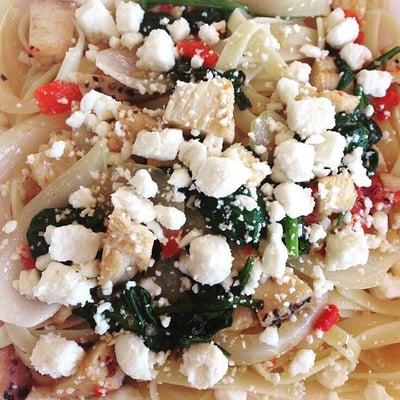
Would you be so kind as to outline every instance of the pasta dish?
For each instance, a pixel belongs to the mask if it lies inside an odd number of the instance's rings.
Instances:
[[[1,0],[0,11],[0,395],[7,400],[107,399],[112,400],[400,400],[400,2],[377,0]]]

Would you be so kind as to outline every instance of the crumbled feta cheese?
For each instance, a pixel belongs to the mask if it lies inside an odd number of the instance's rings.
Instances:
[[[276,326],[272,326],[265,328],[263,332],[260,334],[259,338],[260,342],[270,346],[277,346],[279,343],[279,335],[278,330]]]
[[[285,77],[283,77],[278,81],[277,86],[277,94],[278,92],[280,98],[284,104],[288,104],[290,102],[295,100],[299,93],[299,83],[295,80],[289,79]]]
[[[84,277],[73,267],[55,262],[51,262],[43,273],[38,284],[33,289],[33,295],[41,301],[49,304],[76,305],[81,304],[83,305],[92,299],[90,291],[96,284]]]
[[[153,298],[158,296],[161,295],[162,289],[159,285],[155,283],[155,277],[148,277],[150,278],[145,278],[140,280],[139,285],[143,288],[147,290]]]
[[[326,280],[324,273],[320,266],[316,265],[313,269],[314,276],[315,278],[313,282],[313,291],[316,298],[320,298],[326,293],[334,289],[334,283],[328,280]]]
[[[321,134],[325,131],[331,129],[335,126],[335,108],[331,101],[328,99],[322,97],[318,98],[308,98],[297,101],[290,102],[287,107],[287,120],[289,128],[299,134],[302,139],[305,139],[313,134]]]
[[[273,202],[268,202],[266,206],[271,222],[278,222],[285,218],[285,211],[281,204],[277,201],[271,201]]]
[[[299,51],[305,55],[305,57],[310,58],[315,58],[317,59],[326,57],[329,53],[327,50],[322,50],[318,47],[310,44],[305,44],[300,47]]]
[[[214,393],[215,400],[246,400],[247,398],[247,393],[248,392],[234,389],[216,389],[215,388]]]
[[[347,44],[352,42],[356,40],[359,34],[360,29],[358,23],[355,18],[346,18],[330,29],[326,37],[327,43],[334,48],[339,49],[343,47]]]
[[[36,260],[35,264],[35,268],[40,271],[44,271],[52,260],[51,261],[51,256],[48,254],[44,254],[46,255],[39,256]]]
[[[120,38],[116,37],[115,38],[114,36],[109,39],[109,47],[115,49],[119,47],[120,47],[121,43],[121,42]]]
[[[66,339],[59,335],[52,333],[48,333],[40,336],[34,348],[30,357],[30,360],[35,370],[44,375],[48,375],[55,379],[72,375],[83,358],[85,354],[84,349],[78,345],[75,341]]]
[[[45,233],[45,239],[49,246],[49,253],[52,259],[53,260],[61,262],[71,261],[76,264],[84,263],[95,259],[97,253],[101,247],[102,241],[102,234],[96,233],[82,225],[76,224],[69,225],[57,227],[48,226]]]
[[[66,145],[65,141],[61,140],[56,140],[58,141],[54,141],[49,149],[45,151],[45,156],[50,158],[59,159],[64,155],[64,153]]]
[[[18,225],[18,222],[15,220],[11,220],[7,222],[6,222],[4,226],[2,227],[2,231],[7,234],[9,234],[15,231]]]
[[[340,52],[340,57],[350,66],[353,71],[361,69],[365,64],[369,62],[373,59],[371,51],[365,46],[355,43],[349,43],[342,48]]]
[[[258,206],[257,200],[253,198],[253,197],[245,195],[236,195],[235,198],[235,203],[237,203],[240,208],[249,211],[251,211],[257,208]]]
[[[377,231],[379,237],[384,238],[385,238],[388,231],[388,224],[389,226],[388,220],[388,216],[385,212],[381,211],[376,211],[372,216],[372,224]]]
[[[309,236],[309,240],[312,244],[317,242],[320,240],[325,238],[327,234],[326,233],[323,226],[320,224],[313,223],[310,227]]]
[[[77,112],[73,112],[70,117],[66,119],[66,125],[67,125],[74,129],[78,129],[84,124],[86,117],[85,113],[84,113],[81,111],[75,111]]]
[[[318,144],[314,145],[315,153],[315,168],[320,169],[329,169],[333,171],[336,171],[340,164],[344,154],[344,150],[346,146],[346,140],[344,136],[337,132],[331,131],[327,131],[320,134],[324,141]]]
[[[187,377],[189,384],[196,389],[207,389],[213,386],[221,380],[228,370],[228,360],[220,349],[214,343],[203,343],[191,345],[189,349],[185,350],[182,357],[182,363],[180,367],[180,372]]]
[[[254,264],[254,266],[252,270],[248,281],[244,287],[241,293],[244,295],[253,295],[255,292],[255,290],[259,285],[262,273],[263,272],[259,261],[255,259]]]
[[[93,316],[94,321],[96,324],[95,329],[95,333],[99,335],[103,335],[109,330],[110,326],[109,322],[103,313],[106,311],[113,311],[113,308],[111,303],[102,301],[97,305],[95,314]]]
[[[327,367],[323,369],[323,370],[316,374],[316,378],[319,383],[323,386],[331,390],[339,387],[343,386],[345,382],[349,379],[350,367],[348,360],[337,360],[334,364]]]
[[[312,171],[314,166],[315,152],[314,147],[311,145],[299,142],[294,139],[290,139],[278,145],[275,149],[274,153],[275,161],[273,169],[278,168],[284,173],[287,179],[296,182],[305,182],[311,180],[314,176]]]
[[[212,134],[207,134],[203,142],[203,143],[207,148],[209,157],[210,156],[216,156],[221,154],[223,147],[223,137],[214,135]]]
[[[187,142],[184,142],[180,145],[178,159],[182,161],[185,166],[187,166],[192,173],[193,177],[197,177],[201,166],[207,158],[208,154],[208,150],[206,146],[202,143],[197,140],[193,139]]]
[[[313,350],[308,349],[304,349],[297,352],[294,357],[289,364],[288,369],[290,376],[295,376],[299,374],[307,374],[314,365],[316,355]]]
[[[153,203],[149,200],[140,196],[135,194],[130,188],[126,187],[121,187],[115,192],[111,195],[112,203],[115,209],[121,210],[129,215],[131,219],[138,223],[145,223],[150,222],[154,220],[156,215]]]
[[[143,42],[144,38],[142,34],[138,32],[129,32],[122,34],[120,42],[121,46],[127,48],[131,50]]]
[[[133,379],[148,381],[153,379],[156,374],[154,367],[157,361],[157,355],[149,349],[137,335],[133,333],[124,333],[116,336],[115,351],[117,361],[123,372]]]
[[[167,28],[174,42],[177,43],[187,38],[190,34],[190,26],[188,22],[185,18],[181,17],[173,22],[172,24],[167,25]]]
[[[177,156],[180,145],[184,142],[182,130],[166,128],[159,132],[157,131],[149,132],[151,131],[142,131],[138,133],[132,151],[133,154],[141,157],[165,161],[174,160]]]
[[[367,387],[365,389],[363,395],[364,393],[364,399],[367,400],[394,400],[394,398],[388,394],[384,386],[380,384],[376,383],[369,383]]]
[[[75,17],[79,25],[84,31],[86,35],[100,38],[104,37],[109,38],[113,36],[117,36],[117,29],[112,15],[108,9],[104,5],[101,0],[89,0],[76,10]]]
[[[172,230],[177,230],[181,228],[185,224],[186,220],[185,213],[178,209],[174,207],[169,207],[161,205],[156,205],[155,208],[156,218],[159,223],[166,228]]]
[[[289,66],[287,70],[287,77],[301,83],[307,83],[309,80],[310,75],[311,71],[311,67],[308,64],[297,61],[293,61]]]
[[[328,235],[326,242],[326,261],[327,269],[331,271],[341,270],[345,270],[351,267],[359,265],[364,265],[367,263],[369,255],[368,241],[361,228],[359,229],[354,229],[350,227],[346,227],[346,228],[336,233]]]
[[[39,271],[35,268],[29,270],[22,270],[19,275],[19,279],[13,283],[15,289],[22,295],[29,299],[34,299],[33,290],[35,286],[39,283],[40,279],[40,275]]]
[[[196,54],[191,58],[191,67],[195,69],[202,67],[204,63],[204,60],[200,55]]]
[[[96,203],[97,202],[90,189],[82,186],[80,186],[80,188],[69,196],[69,203],[75,208],[91,208],[95,207]]]
[[[282,225],[277,223],[273,223],[268,226],[268,231],[269,235],[267,244],[264,250],[262,261],[262,267],[265,274],[274,278],[279,279],[283,277],[285,273],[286,269],[286,264],[288,257],[288,252],[286,247],[282,241],[283,231]]]
[[[330,13],[326,19],[326,25],[327,29],[331,29],[332,28],[336,25],[346,19],[343,9],[342,9],[338,7]]]
[[[363,70],[357,74],[357,83],[362,87],[365,94],[380,98],[385,96],[388,89],[392,83],[393,77],[390,73],[386,71],[374,70]]]
[[[352,151],[354,152],[348,154],[343,158],[343,162],[349,170],[351,174],[352,179],[355,185],[359,187],[369,187],[371,184],[371,180],[368,176],[367,171],[363,164],[362,158],[363,152],[363,148],[358,147]]]
[[[187,271],[188,275],[192,276],[196,281],[202,284],[213,285],[220,283],[228,277],[231,271],[233,259],[229,245],[224,237],[215,235],[208,234],[196,238],[190,242],[189,253],[189,257],[184,257],[181,261]]]
[[[129,181],[129,183],[133,188],[136,193],[145,198],[150,198],[155,197],[158,191],[158,186],[156,182],[154,182],[149,172],[145,169],[140,169],[142,170],[137,171],[133,177]]]
[[[168,183],[176,187],[177,189],[182,188],[188,187],[192,184],[192,180],[186,168],[179,168],[175,170],[174,170],[170,177],[168,181]]]
[[[311,189],[302,187],[292,182],[286,182],[278,185],[274,190],[274,194],[277,201],[282,205],[285,210],[285,214],[292,218],[309,215],[313,210],[315,203],[312,193]]]
[[[133,32],[134,33],[139,31],[142,22],[144,17],[144,11],[141,6],[137,3],[129,1],[130,2],[124,2],[122,1],[118,3],[116,10],[116,20],[117,30],[121,33]]]
[[[158,72],[166,72],[172,69],[175,64],[175,47],[173,41],[167,32],[161,29],[156,29],[151,31],[149,35],[145,40],[143,46],[138,49],[137,54],[138,57],[137,68]]]
[[[199,30],[198,35],[201,41],[202,41],[208,45],[211,46],[215,45],[219,40],[219,34],[215,27],[212,25],[206,24],[202,24],[204,25],[201,25]]]
[[[239,159],[235,159],[228,157],[210,157],[203,162],[200,168],[196,182],[196,184],[200,191],[208,196],[218,198],[226,197],[234,192],[247,181],[250,176],[250,172]]]

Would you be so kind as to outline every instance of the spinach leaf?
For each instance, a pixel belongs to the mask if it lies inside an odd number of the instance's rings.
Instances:
[[[206,9],[193,10],[189,11],[186,8],[182,16],[189,22],[190,26],[192,32],[197,33],[199,29],[202,24],[207,24],[211,25],[212,23],[227,19],[225,12],[220,9],[213,9],[210,8]]]
[[[367,170],[370,177],[374,175],[378,167],[379,161],[379,156],[378,152],[374,149],[373,148],[372,148],[367,149],[363,154],[363,158],[362,156],[364,166]]]
[[[250,211],[243,207],[237,197],[238,195],[251,196],[250,190],[243,186],[230,196],[220,199],[200,195],[198,207],[205,220],[207,225],[214,232],[224,235],[226,238],[239,245],[259,242],[261,233],[267,224],[268,218],[264,203],[261,196],[257,194],[255,199],[257,202],[257,207]]]
[[[399,53],[400,53],[400,46],[396,46],[373,61],[366,67],[366,69],[371,70],[375,69],[381,66],[389,61]]]
[[[44,233],[46,230],[47,226],[52,225],[57,227],[77,223],[91,229],[95,232],[104,232],[106,229],[104,223],[107,214],[105,209],[100,207],[95,209],[93,215],[81,215],[83,210],[84,209],[76,209],[69,206],[63,208],[45,209],[39,213],[32,219],[27,231],[27,238],[31,251],[33,257],[35,258],[48,253],[48,246],[44,238]]]
[[[353,72],[351,68],[340,56],[337,50],[330,48],[329,47],[329,51],[338,69],[341,73],[341,78],[337,87],[338,90],[343,90],[347,88],[353,82],[355,78],[355,74]]]
[[[248,282],[251,276],[251,274],[254,268],[255,260],[253,256],[249,256],[246,261],[245,264],[239,273],[238,278],[239,283],[237,286],[231,287],[231,292],[236,295],[239,295],[242,291]]]
[[[167,25],[173,22],[174,18],[169,13],[161,12],[146,12],[144,16],[143,21],[140,26],[140,31],[144,36],[149,35],[152,30],[158,29],[162,29],[168,32]]]
[[[162,4],[168,4],[186,6],[191,6],[204,8],[217,9],[221,9],[229,11],[232,11],[237,8],[242,8],[246,9],[247,7],[242,3],[226,0],[167,0],[163,1],[157,0],[140,0],[139,3],[143,6]]]

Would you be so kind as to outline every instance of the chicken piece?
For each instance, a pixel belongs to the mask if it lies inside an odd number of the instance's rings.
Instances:
[[[338,70],[332,57],[327,57],[323,59],[316,59],[313,64],[311,73],[310,78],[310,83],[320,91],[331,91],[336,89],[339,83],[340,79],[340,75]]]
[[[110,216],[108,229],[104,243],[102,260],[100,264],[100,269],[99,284],[103,285],[111,280],[113,284],[131,279],[138,271],[146,271],[150,262],[154,240],[154,236],[152,232],[144,226],[140,224],[133,223],[127,214],[119,210],[115,210]]]
[[[114,351],[114,347],[105,341],[99,341],[87,352],[77,372],[73,375],[69,377],[60,379],[52,388],[52,395],[56,394],[63,398],[73,399],[84,398],[97,395],[102,392],[107,393],[116,390],[121,387],[123,381],[125,376],[117,363]]]
[[[328,216],[335,213],[340,213],[350,211],[353,207],[357,198],[357,193],[351,177],[348,173],[343,172],[343,173],[322,178],[319,179],[318,187],[319,197],[318,205],[319,207],[319,212],[323,215]]]
[[[342,91],[335,90],[331,91],[325,91],[319,94],[320,97],[324,97],[328,99],[332,102],[335,107],[336,114],[337,113],[343,112],[347,113],[351,113],[355,111],[359,104],[360,100],[358,96],[351,95]]]
[[[57,0],[35,0],[31,5],[29,43],[32,54],[35,60],[44,65],[49,62],[60,61],[64,58],[65,54],[69,47],[73,46],[74,16],[74,7],[72,2],[68,2]]]
[[[111,152],[120,152],[122,148],[124,140],[126,140],[130,143],[134,142],[138,133],[142,130],[148,130],[150,131],[159,128],[160,122],[146,114],[136,107],[129,107],[125,105],[122,105],[119,112],[121,128],[125,135],[121,137],[114,132],[111,135],[108,141],[108,146]]]
[[[57,135],[50,140],[48,145],[41,145],[38,153],[29,155],[27,161],[30,168],[32,177],[42,189],[53,181],[78,160],[77,156],[74,149],[74,144],[70,139],[66,139],[65,135]],[[50,157],[48,152],[55,141],[64,141],[65,147],[62,157],[56,158]]]
[[[279,327],[283,322],[287,320],[298,310],[311,301],[313,292],[309,285],[295,275],[291,275],[287,282],[280,284],[275,279],[269,279],[264,283],[258,287],[254,296],[257,300],[263,300],[264,304],[264,308],[257,313],[260,323],[265,327],[273,325]]]
[[[332,8],[334,9],[338,7],[339,7],[345,10],[350,10],[356,13],[358,17],[358,18],[363,19],[367,9],[367,0],[333,0],[332,4]]]
[[[228,143],[232,143],[235,136],[235,128],[233,116],[234,106],[234,91],[232,83],[224,78],[216,77],[207,81],[202,81],[198,83],[189,83],[179,82],[167,105],[164,117],[165,122],[185,130],[198,129],[203,135],[210,134],[221,137]]]

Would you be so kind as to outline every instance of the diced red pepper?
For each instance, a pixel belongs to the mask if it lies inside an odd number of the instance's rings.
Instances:
[[[350,9],[345,9],[344,12],[346,18],[355,18],[357,22],[361,27],[362,24],[362,20],[361,20],[356,12]]]
[[[163,258],[166,259],[174,258],[175,257],[181,253],[182,249],[179,244],[182,235],[182,231],[171,231],[165,230],[164,233],[166,239],[166,243],[162,243],[161,246],[161,253]]]
[[[324,332],[328,331],[340,320],[340,316],[338,308],[333,304],[329,304],[322,312],[314,324],[313,328],[316,330],[320,330]]]
[[[56,115],[66,113],[71,111],[71,105],[73,101],[81,101],[82,95],[79,87],[76,83],[58,81],[54,81],[44,85],[41,87],[35,90],[35,99],[42,113],[48,115]]]
[[[105,397],[107,395],[108,391],[108,389],[103,386],[100,385],[96,385],[93,390],[93,396],[96,397]]]
[[[178,54],[182,57],[191,58],[195,55],[198,55],[203,58],[204,62],[203,65],[208,68],[214,68],[220,56],[212,50],[209,46],[199,40],[191,39],[193,40],[186,40],[182,41],[177,44],[177,48]]]
[[[359,44],[363,44],[365,40],[365,32],[361,30],[360,30],[359,34],[355,41],[355,43]]]
[[[166,13],[170,13],[170,12],[173,7],[171,4],[161,4],[160,9],[160,11]]]
[[[398,89],[397,85],[392,85],[387,91],[386,95],[381,98],[373,98],[372,103],[376,112],[376,118],[380,121],[388,119],[390,116],[390,112],[392,109],[400,104],[400,93]]]
[[[36,265],[35,259],[33,257],[29,246],[28,245],[24,245],[22,248],[20,253],[21,261],[23,265],[27,270],[34,269]]]

